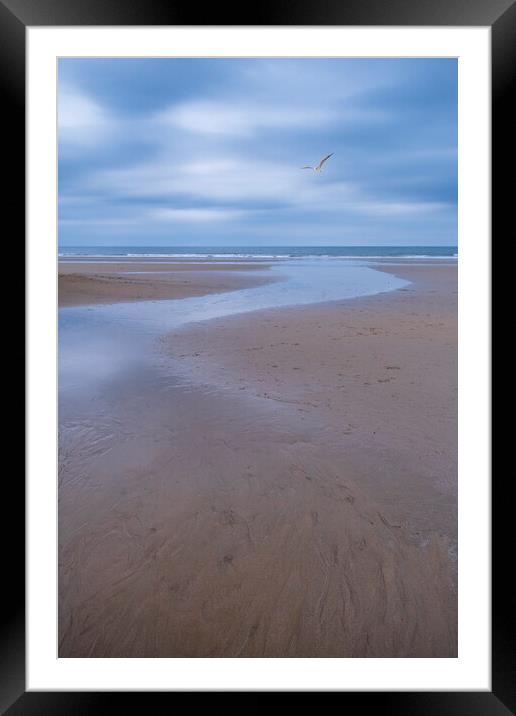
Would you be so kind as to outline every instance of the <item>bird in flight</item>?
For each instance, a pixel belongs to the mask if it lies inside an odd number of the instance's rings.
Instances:
[[[320,172],[324,163],[334,154],[332,153],[323,158],[318,165],[314,167],[310,166],[303,166],[302,169],[312,169],[317,172]]]

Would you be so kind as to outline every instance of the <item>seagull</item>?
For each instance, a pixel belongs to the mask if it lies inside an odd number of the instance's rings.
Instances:
[[[310,166],[303,166],[302,169],[312,169],[316,172],[320,172],[324,163],[334,154],[332,153],[323,158],[318,165],[314,167]]]

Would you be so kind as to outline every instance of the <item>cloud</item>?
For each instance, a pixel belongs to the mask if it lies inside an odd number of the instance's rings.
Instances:
[[[199,222],[228,221],[242,218],[247,213],[242,211],[229,209],[217,208],[183,208],[179,209],[163,208],[159,208],[149,213],[149,218],[159,221],[170,222]]]
[[[74,147],[86,149],[108,139],[114,128],[115,123],[109,112],[94,100],[71,85],[63,85],[59,87],[58,110],[58,122],[60,147],[61,151]]]
[[[367,201],[363,202],[358,202],[354,208],[357,212],[375,216],[393,217],[398,216],[420,215],[424,216],[437,212],[450,210],[454,207],[449,203],[439,202],[418,202],[374,201]]]
[[[132,197],[135,201],[156,198],[176,206],[156,208],[148,214],[148,218],[162,222],[187,222],[234,221],[260,214],[281,215],[286,219],[294,212],[313,217],[317,215],[319,221],[327,222],[335,217],[353,214],[368,217],[424,217],[443,211],[453,210],[453,206],[445,202],[379,199],[365,187],[333,176],[330,168],[323,174],[317,175],[312,172],[304,172],[298,167],[277,163],[219,155],[176,165],[161,158],[122,169],[101,172],[92,178],[92,186],[119,198]],[[210,207],[187,206],[192,201],[210,202]]]
[[[229,155],[220,155],[202,158],[195,158],[190,161],[177,162],[172,158],[158,157],[152,161],[138,164],[121,169],[101,171],[90,177],[90,189],[97,188],[116,196],[135,197],[158,197],[170,200],[181,197],[227,203],[240,202],[303,204],[327,204],[330,199],[342,198],[344,194],[348,197],[353,190],[351,185],[344,182],[326,182],[325,176],[301,171],[300,167],[292,164],[260,160]]]
[[[132,217],[115,216],[111,217],[87,218],[64,218],[60,219],[61,226],[78,227],[124,227],[135,226],[141,224],[143,220],[143,217]]]
[[[159,113],[156,118],[157,122],[166,128],[177,128],[187,132],[209,135],[250,136],[258,131],[267,130],[307,129],[326,126],[335,121],[338,115],[333,110],[305,107],[264,105],[233,102],[197,101],[179,104]]]
[[[454,65],[451,60],[445,72],[437,60],[418,61],[350,60],[198,60],[129,62],[122,60],[61,63],[59,95],[60,223],[64,240],[80,244],[79,237],[130,237],[152,245],[152,239],[173,240],[175,227],[182,241],[244,239],[256,243],[313,236],[312,242],[378,240],[382,234],[410,241],[456,241],[456,139]],[[303,164],[314,164],[328,152],[335,152],[321,174],[300,170]],[[443,82],[452,89],[441,92]]]

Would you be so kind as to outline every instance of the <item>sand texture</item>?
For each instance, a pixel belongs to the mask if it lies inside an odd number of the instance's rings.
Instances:
[[[59,656],[87,657],[448,657],[457,655],[456,549],[457,511],[456,479],[457,355],[456,266],[417,266],[389,269],[413,281],[405,290],[330,304],[258,312],[196,324],[162,338],[159,347],[162,371],[143,373],[128,385],[121,377],[91,410],[78,416],[69,405],[60,411],[59,535]]]
[[[98,260],[94,262],[74,261],[60,262],[58,272],[58,299],[60,307],[93,304],[146,300],[175,299],[224,292],[259,285],[273,280],[267,276],[262,264],[243,264],[220,265],[199,262],[193,263],[177,263],[150,261],[129,262],[120,260],[111,262]]]

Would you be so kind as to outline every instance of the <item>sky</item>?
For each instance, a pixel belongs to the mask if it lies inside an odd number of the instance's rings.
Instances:
[[[59,246],[256,246],[457,245],[457,64],[455,59],[149,59],[65,59],[59,60],[58,145]],[[315,165],[328,153],[333,153],[320,173],[301,169],[303,165]]]

